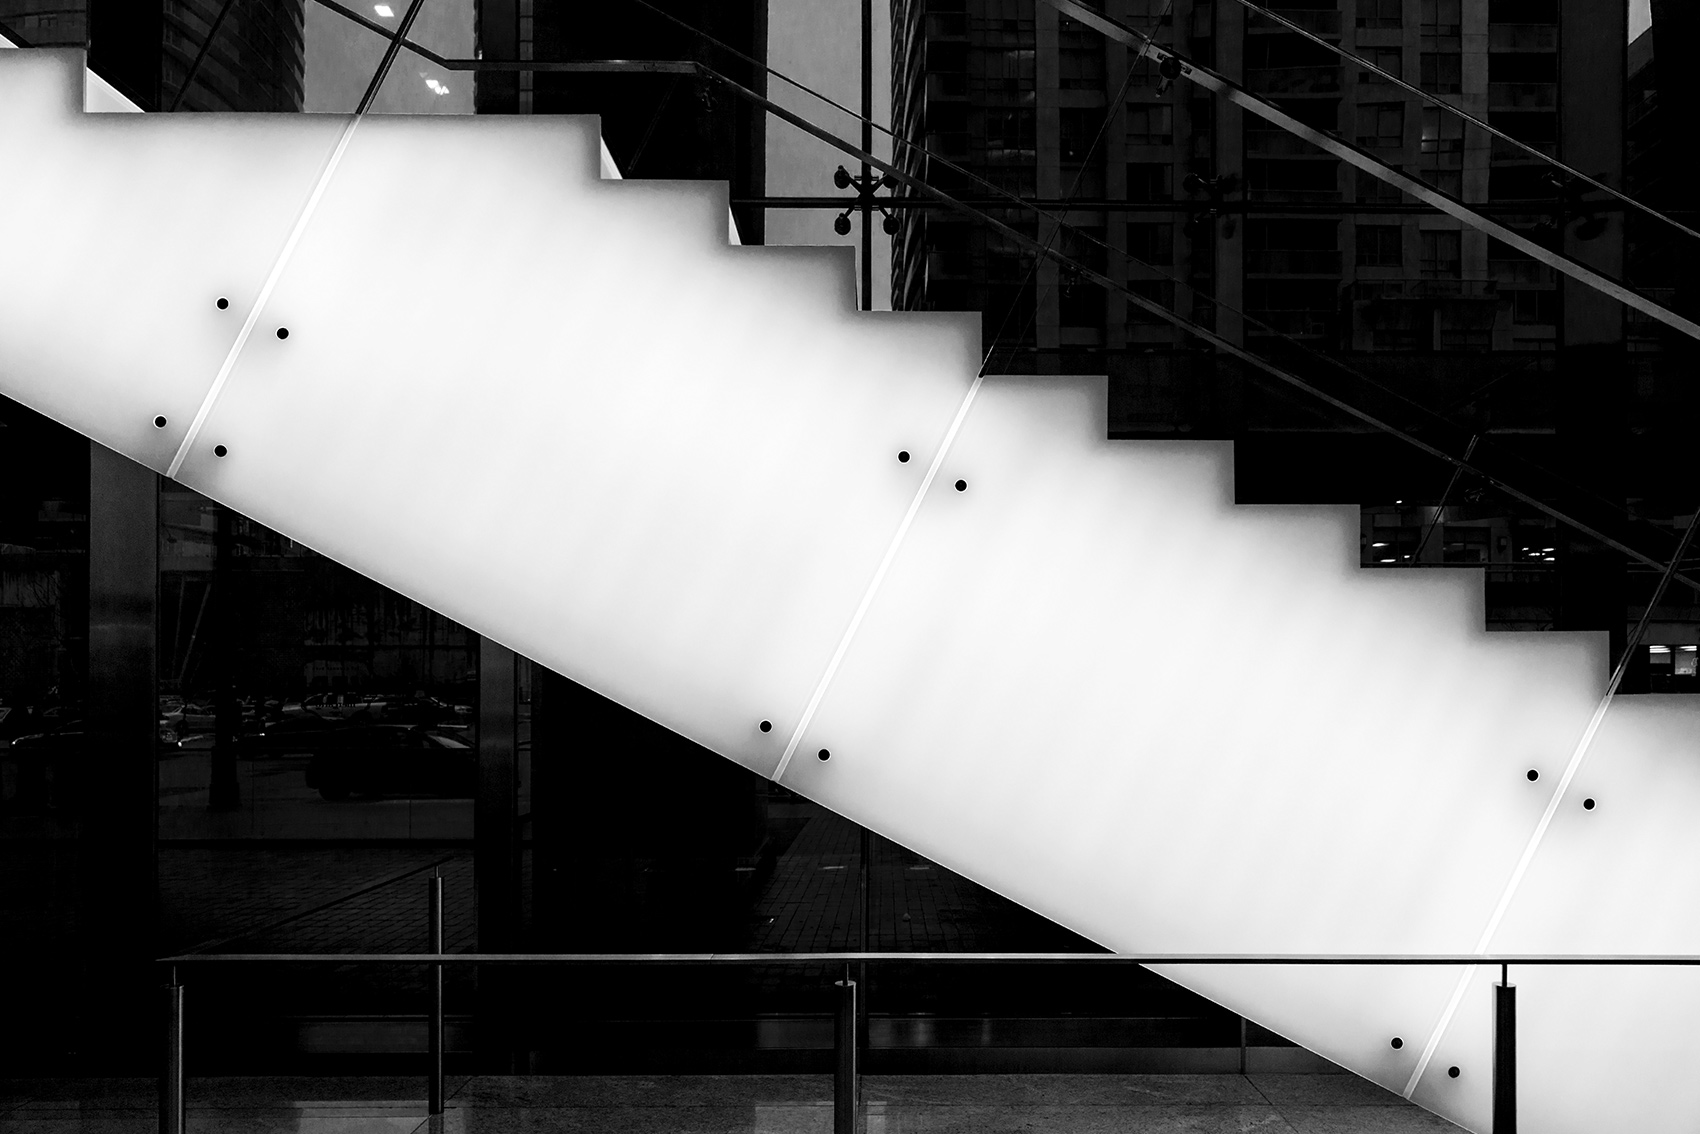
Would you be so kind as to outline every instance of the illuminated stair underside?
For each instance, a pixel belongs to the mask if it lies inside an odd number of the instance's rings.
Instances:
[[[7,269],[0,277],[0,391],[164,473],[182,450],[178,479],[763,774],[784,784],[1106,945],[1126,951],[1454,953],[1492,951],[1691,952],[1700,915],[1700,713],[1683,697],[1618,701],[1508,900],[1508,887],[1606,682],[1604,635],[1485,633],[1480,571],[1359,571],[1354,508],[1233,506],[1229,444],[1106,442],[1102,380],[993,378],[976,387],[978,317],[857,314],[841,251],[727,247],[723,186],[599,180],[594,120],[334,117],[84,115],[78,53],[0,51]],[[1700,1104],[1687,1038],[1700,1007],[1700,977],[1688,970],[1521,969],[1521,1108],[1528,1131],[1688,1130]],[[1479,1130],[1488,1126],[1492,972],[1473,972],[1444,1028],[1459,969],[1166,969],[1171,977],[1397,1091],[1414,1082],[1415,1101]]]

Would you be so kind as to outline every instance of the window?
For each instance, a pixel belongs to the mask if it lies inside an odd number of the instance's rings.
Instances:
[[[1461,233],[1456,230],[1444,231],[1425,231],[1421,233],[1421,275],[1426,278],[1442,278],[1455,279],[1461,276]]]
[[[1059,289],[1059,317],[1061,326],[1103,329],[1105,317],[1105,297],[1102,288],[1095,282],[1088,280],[1065,268]]]
[[[1035,154],[1036,123],[1034,111],[1030,109],[1008,108],[992,108],[985,111],[984,145],[988,158],[1014,153],[1031,161]]]
[[[1366,61],[1397,78],[1403,78],[1401,48],[1368,47],[1359,49],[1358,54]],[[1381,83],[1386,81],[1380,75],[1370,71],[1365,70],[1358,73],[1359,83]]]
[[[1361,29],[1394,29],[1402,27],[1403,0],[1358,0],[1357,7],[1356,26]]]
[[[1060,251],[1068,259],[1100,273],[1106,273],[1108,256],[1105,229],[1101,226],[1080,225],[1073,228],[1063,228],[1060,233]]]
[[[1061,89],[1103,90],[1105,83],[1104,41],[1098,33],[1078,22],[1064,17],[1059,21],[1059,85]]]
[[[1557,0],[1488,0],[1488,19],[1490,23],[1533,24],[1557,24]]]
[[[1491,529],[1487,527],[1475,527],[1448,525],[1443,529],[1443,562],[1451,564],[1468,564],[1487,563],[1489,559]]]
[[[1553,83],[1557,81],[1557,56],[1550,53],[1491,53],[1488,57],[1488,78],[1490,83]]]
[[[1390,565],[1411,561],[1418,549],[1421,532],[1419,527],[1388,526],[1378,523],[1372,527],[1370,541],[1364,552],[1364,562],[1373,564]]]
[[[1361,267],[1397,268],[1402,266],[1402,228],[1397,225],[1357,225],[1356,230],[1356,266]]]
[[[1332,197],[1338,194],[1337,172],[1338,163],[1333,161],[1290,160],[1248,161],[1246,167],[1248,189],[1257,194],[1295,194],[1311,196],[1326,195]]]
[[[1104,122],[1105,112],[1100,108],[1063,108],[1060,112],[1060,157],[1063,162],[1074,163],[1084,162],[1093,150]]]
[[[1169,163],[1128,163],[1127,168],[1127,200],[1135,202],[1166,201],[1173,200],[1172,167]]]
[[[1126,249],[1130,256],[1149,265],[1170,267],[1173,263],[1173,226],[1165,222],[1128,222],[1127,227],[1127,244]]]
[[[1461,93],[1461,54],[1457,52],[1423,52],[1420,56],[1420,86],[1426,91],[1433,93]]]
[[[1359,203],[1374,204],[1397,204],[1402,198],[1401,190],[1363,170],[1356,170],[1356,199]]]
[[[1461,155],[1464,147],[1464,122],[1457,116],[1438,107],[1424,107],[1423,112],[1423,125],[1420,151],[1425,155]]]
[[[1421,0],[1420,34],[1426,36],[1456,36],[1460,35],[1461,11],[1460,0]]]
[[[1511,292],[1513,323],[1525,325],[1555,325],[1557,321],[1558,293],[1552,290],[1520,290]]]
[[[1489,181],[1489,200],[1527,200],[1550,201],[1556,196],[1556,189],[1548,179],[1548,170],[1541,166],[1504,166],[1496,164],[1490,168]]]
[[[1404,131],[1404,106],[1400,103],[1360,104],[1357,110],[1357,145],[1369,147],[1402,147]]]
[[[1173,107],[1167,104],[1129,104],[1127,114],[1127,142],[1131,145],[1168,145],[1173,143]]]
[[[1551,145],[1557,139],[1557,114],[1551,111],[1501,111],[1492,113],[1489,119],[1490,125],[1523,142],[1533,145]]]

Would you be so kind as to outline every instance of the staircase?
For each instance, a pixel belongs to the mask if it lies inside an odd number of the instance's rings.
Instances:
[[[1106,441],[1104,379],[977,377],[979,320],[942,313],[857,314],[847,250],[729,247],[723,185],[602,180],[594,119],[85,115],[80,52],[0,51],[6,270],[0,278],[0,391],[1087,936],[1121,951],[1400,953],[1695,952],[1700,914],[1700,705],[1679,696],[1618,699],[1579,760],[1576,753],[1607,682],[1604,634],[1486,634],[1480,570],[1362,571],[1353,508],[1234,506],[1231,444]],[[1494,969],[1169,967],[1164,974],[1456,1122],[1488,1128]],[[1525,1131],[1689,1130],[1700,1100],[1686,1041],[1700,998],[1692,968],[1520,968],[1520,1104]]]

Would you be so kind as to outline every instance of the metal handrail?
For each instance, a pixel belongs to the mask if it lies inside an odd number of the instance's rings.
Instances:
[[[428,1019],[428,1110],[436,1116],[445,1108],[445,967],[451,965],[515,965],[842,966],[843,979],[835,981],[834,1072],[834,1134],[854,1134],[859,1106],[858,982],[850,978],[852,964],[1105,964],[1236,966],[1343,966],[1366,967],[1499,966],[1502,972],[1496,985],[1492,1091],[1495,1134],[1516,1134],[1516,1039],[1515,988],[1509,980],[1510,966],[1698,966],[1700,954],[1517,954],[1449,953],[1419,954],[1112,952],[961,952],[873,951],[645,953],[445,952],[442,877],[436,873],[429,879],[428,922],[432,951],[421,953],[188,953],[158,958],[169,970],[169,981],[165,987],[166,1049],[159,1094],[160,1134],[184,1134],[186,1129],[185,1004],[178,968],[205,964],[260,964],[419,965],[428,967],[431,1004]]]
[[[1322,954],[1141,953],[836,951],[832,952],[722,953],[259,953],[187,954],[159,958],[158,964],[182,965],[225,962],[253,963],[402,964],[578,964],[791,965],[867,963],[1116,963],[1176,965],[1388,966],[1401,967],[1434,966],[1700,966],[1700,954]]]

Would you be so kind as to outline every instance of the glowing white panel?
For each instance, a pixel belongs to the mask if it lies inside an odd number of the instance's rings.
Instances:
[[[0,132],[8,158],[0,186],[0,215],[8,218],[5,244],[8,269],[0,275],[0,380],[7,395],[64,422],[156,469],[163,469],[223,361],[342,128],[340,121],[302,117],[85,114],[82,52],[16,49],[0,56]]]
[[[1355,509],[1232,507],[1228,445],[1106,443],[1102,381],[998,378],[988,380],[783,782],[1097,940],[1124,950],[1411,952],[1474,951],[1557,778],[1530,783],[1528,768],[1562,766],[1602,689],[1604,661],[1597,636],[1486,634],[1476,571],[1360,572]],[[1452,996],[1459,970],[1192,970],[1168,974],[1397,1091],[1406,1089]],[[1492,972],[1475,974],[1416,1087],[1424,1105],[1480,1128],[1487,1123]],[[1557,1054],[1544,1067],[1525,1062],[1525,1094],[1553,1097],[1601,1130],[1614,1100],[1571,1092],[1568,1061]],[[1558,932],[1523,944],[1552,951],[1575,947]],[[1696,756],[1693,738],[1652,759]]]
[[[0,296],[0,389],[158,469],[182,446],[181,480],[751,767],[771,775],[796,734],[783,782],[1095,939],[1122,950],[1393,952],[1693,950],[1700,941],[1700,715],[1686,699],[1640,698],[1615,707],[1567,793],[1554,791],[1604,685],[1604,636],[1485,634],[1478,571],[1360,572],[1353,509],[1233,507],[1228,445],[1106,443],[1102,380],[992,378],[968,404],[980,335],[975,318],[854,315],[848,253],[727,247],[724,188],[602,179],[594,123],[559,119],[371,119],[277,117],[81,115],[81,57],[65,52],[0,52],[0,120],[10,160],[0,203],[14,221]],[[1472,1128],[1486,1128],[1492,970],[1198,968],[1169,975]],[[1525,1131],[1687,1130],[1700,1101],[1680,1056],[1700,998],[1695,974],[1520,971]]]
[[[850,256],[824,250],[728,248],[723,186],[601,180],[594,122],[562,119],[454,120],[383,117],[362,122],[249,344],[181,469],[180,479],[751,767],[770,771],[971,380],[977,359],[977,316],[862,317],[853,311]]]

